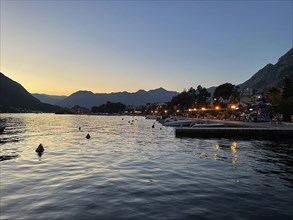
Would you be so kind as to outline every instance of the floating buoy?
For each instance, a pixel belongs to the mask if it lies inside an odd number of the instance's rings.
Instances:
[[[40,144],[35,151],[38,153],[43,153],[44,152],[44,148],[42,144]]]
[[[90,139],[91,135],[90,137],[89,132],[86,136],[87,139]]]
[[[81,127],[79,127],[79,131],[81,131]]]

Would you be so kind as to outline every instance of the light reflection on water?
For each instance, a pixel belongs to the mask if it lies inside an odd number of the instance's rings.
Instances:
[[[287,219],[293,216],[291,206],[293,195],[293,152],[292,143],[283,143],[253,140],[249,141],[222,139],[208,139],[176,138],[172,127],[163,127],[158,123],[152,128],[153,121],[141,117],[119,116],[86,116],[39,114],[4,114],[0,116],[6,121],[7,127],[0,137],[1,156],[12,156],[10,160],[0,161],[1,169],[1,219],[171,219],[224,219],[269,219],[282,218]],[[40,158],[34,150],[41,142],[46,151]],[[85,137],[88,132],[92,136],[89,141]]]

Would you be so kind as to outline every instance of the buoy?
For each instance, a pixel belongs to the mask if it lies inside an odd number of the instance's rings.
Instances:
[[[79,131],[81,131],[81,127],[79,127]]]
[[[42,144],[40,144],[35,151],[40,154],[41,153],[45,152],[44,151],[44,146],[43,148]]]
[[[89,132],[86,136],[87,139],[90,139],[91,135],[90,137]]]
[[[155,126],[155,122],[152,126],[153,129]]]

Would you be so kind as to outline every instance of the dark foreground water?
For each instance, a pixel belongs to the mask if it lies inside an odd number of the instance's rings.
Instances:
[[[162,127],[159,123],[152,128],[153,121],[142,117],[118,116],[79,116],[44,114],[1,114],[1,121],[6,121],[8,127],[0,135],[1,159],[0,163],[1,169],[1,219],[151,219],[293,219],[293,144],[289,142],[276,142],[251,140],[207,139],[176,138],[173,128]],[[35,153],[35,149],[41,142],[45,148],[45,153],[40,157]],[[92,136],[89,141],[85,137],[88,132]]]

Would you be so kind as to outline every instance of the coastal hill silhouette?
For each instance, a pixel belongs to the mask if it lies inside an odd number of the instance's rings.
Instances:
[[[1,71],[0,74],[0,112],[8,112],[35,111],[50,112],[54,112],[62,108],[48,104],[46,104],[41,102],[30,94],[23,86],[4,75]]]

